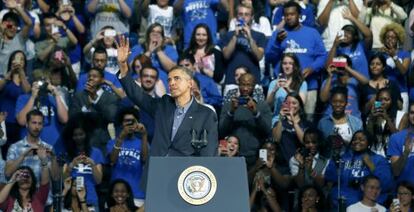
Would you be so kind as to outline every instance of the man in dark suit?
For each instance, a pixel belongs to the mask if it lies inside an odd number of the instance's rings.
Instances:
[[[176,67],[170,70],[168,77],[168,84],[171,95],[166,95],[157,99],[152,98],[140,87],[136,84],[128,71],[127,59],[129,51],[129,41],[121,37],[118,49],[118,61],[120,68],[119,79],[128,97],[143,110],[147,112],[155,121],[155,129],[150,152],[150,156],[189,156],[193,155],[208,156],[213,156],[217,155],[218,141],[218,126],[216,114],[210,109],[197,103],[191,93],[191,89],[193,85],[192,76],[192,72],[184,67]],[[197,154],[192,145],[192,134],[195,134],[195,139],[199,140],[203,140],[205,130],[206,134],[207,145]]]
[[[106,151],[106,143],[110,138],[108,133],[107,128],[108,123],[113,123],[117,112],[117,107],[118,99],[116,95],[102,88],[105,80],[104,77],[104,70],[97,68],[91,68],[88,73],[88,80],[85,86],[85,89],[76,93],[73,98],[71,104],[69,111],[69,115],[72,117],[76,114],[81,112],[86,113],[91,116],[91,126],[95,127],[95,130],[93,134],[91,144],[96,147],[100,149],[105,155]]]

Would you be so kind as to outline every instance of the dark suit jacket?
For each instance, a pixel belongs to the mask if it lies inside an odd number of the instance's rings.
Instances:
[[[108,123],[114,122],[117,112],[117,108],[118,98],[113,94],[109,92],[104,91],[98,102],[95,104],[93,104],[89,107],[90,113],[88,113],[88,118],[91,119],[89,123],[93,130],[94,130],[91,135],[91,145],[99,148],[106,156],[106,145],[110,138],[109,134],[107,129]],[[89,103],[88,95],[86,91],[81,91],[76,93],[73,97],[71,104],[69,108],[69,112],[70,118],[77,113],[84,112],[82,109],[83,106],[88,107]]]
[[[176,108],[175,100],[170,95],[165,95],[161,98],[153,98],[144,92],[142,88],[136,84],[132,77],[129,74],[120,80],[124,90],[132,102],[139,106],[139,108],[147,112],[150,116],[154,118],[155,124],[154,135],[151,146],[150,153],[151,156],[189,156],[194,154],[194,150],[191,144],[191,131],[194,130],[197,134],[197,139],[201,139],[203,130],[207,130],[207,136],[208,144],[200,151],[200,156],[213,156],[217,155],[218,141],[218,128],[217,116],[211,109],[199,104],[194,100],[187,112],[173,140],[171,142],[171,135],[174,117],[174,112]]]

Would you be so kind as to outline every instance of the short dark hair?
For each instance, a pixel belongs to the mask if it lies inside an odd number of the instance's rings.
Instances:
[[[367,176],[363,179],[362,184],[364,187],[368,182],[370,180],[378,180],[376,181],[381,182],[380,178],[372,174]]]
[[[331,93],[330,98],[332,99],[334,95],[339,94],[341,94],[345,96],[346,102],[348,98],[348,91],[347,87],[343,86],[335,86],[331,91]]]
[[[154,67],[150,65],[145,65],[147,66],[143,66],[140,71],[140,77],[144,76],[143,75],[143,73],[144,69],[148,69],[152,70],[156,72],[156,76],[157,80],[159,77],[159,73],[158,69],[157,69]]]
[[[103,47],[100,46],[96,47],[96,48],[93,53],[92,58],[94,58],[95,54],[105,54],[106,56],[107,57],[108,57],[106,49]]]
[[[298,14],[302,14],[301,13],[302,8],[301,7],[297,2],[293,1],[288,1],[290,2],[285,3],[283,7],[283,11],[287,8],[293,7],[296,8],[296,9],[298,13]]]
[[[184,53],[180,55],[178,61],[178,63],[184,60],[186,60],[190,61],[190,63],[194,65],[195,64],[195,60],[193,56],[194,55],[191,55],[187,53]]]
[[[98,72],[103,79],[104,77],[104,70],[97,67],[91,67],[88,72],[88,73],[94,70]]]
[[[8,12],[5,14],[4,15],[2,19],[2,23],[6,21],[11,21],[15,23],[17,25],[19,25],[19,21],[20,19],[18,15],[16,13],[12,12]]]
[[[57,18],[55,14],[51,13],[44,13],[42,16],[43,21],[48,18]]]
[[[122,125],[123,119],[125,116],[126,115],[133,115],[139,122],[140,118],[139,111],[133,107],[125,107],[127,108],[123,108],[118,112],[117,117],[117,121],[119,126],[121,126]]]
[[[35,109],[33,110],[32,110],[26,114],[26,122],[29,122],[30,121],[32,116],[41,116],[43,120],[44,116],[43,113],[39,110]]]

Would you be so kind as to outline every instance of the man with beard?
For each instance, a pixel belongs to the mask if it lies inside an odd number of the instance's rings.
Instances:
[[[307,82],[308,88],[305,107],[305,111],[308,115],[308,119],[311,120],[316,106],[319,71],[324,67],[327,55],[322,39],[319,33],[316,29],[302,25],[299,20],[300,16],[301,6],[292,0],[284,5],[284,15],[286,24],[284,28],[274,32],[266,47],[265,56],[266,60],[270,63],[274,63],[275,66],[274,72],[275,72],[274,76],[278,76],[280,62],[275,64],[275,62],[280,60],[283,53],[293,53],[298,57],[303,75]]]
[[[151,66],[146,66],[145,68],[144,66],[140,72],[139,81],[144,91],[145,92],[153,98],[158,97],[155,91],[155,87],[156,83],[159,78],[159,75],[158,70]]]
[[[48,166],[49,162],[48,156],[52,156],[50,151],[52,147],[47,143],[40,139],[40,134],[43,128],[43,123],[44,117],[42,113],[38,110],[31,110],[26,116],[26,121],[27,135],[21,140],[11,145],[8,151],[7,156],[7,160],[5,169],[5,173],[6,177],[10,177],[20,166],[29,166],[34,172],[37,179],[40,179],[41,171],[41,167]]]

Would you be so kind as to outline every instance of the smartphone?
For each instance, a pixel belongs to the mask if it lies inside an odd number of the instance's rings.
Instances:
[[[345,68],[347,64],[347,62],[346,58],[340,57],[335,57],[334,59],[333,57],[332,63],[335,67],[340,68]]]
[[[241,105],[246,105],[249,99],[246,97],[240,96],[238,99],[238,104]]]
[[[227,144],[228,144],[227,140],[223,139],[224,140],[220,140],[220,146],[221,146],[225,149],[227,149]]]
[[[79,190],[77,191],[81,190],[82,187],[83,189],[84,185],[84,177],[82,176],[77,176],[76,179],[76,190]]]
[[[104,36],[107,37],[115,37],[116,35],[116,31],[112,29],[106,29],[104,32]]]
[[[287,79],[285,74],[283,73],[279,73],[278,76],[278,80],[281,81],[286,81]]]
[[[263,161],[267,162],[267,149],[260,149],[259,152],[259,159],[260,157]]]
[[[237,21],[237,26],[242,27],[245,25],[245,22],[243,18],[239,18]]]
[[[52,34],[54,34],[59,33],[59,27],[55,25],[52,25],[52,29],[51,30]]]
[[[391,203],[395,206],[393,207],[400,209],[400,202],[398,198],[394,198],[393,201],[393,203]]]
[[[340,39],[344,39],[345,37],[345,31],[344,30],[340,30],[338,33],[339,40]]]
[[[380,101],[375,101],[374,104],[374,108],[376,109],[380,109],[382,106],[382,102]]]
[[[133,120],[129,120],[126,124],[126,125],[130,126],[134,124],[135,122]]]

